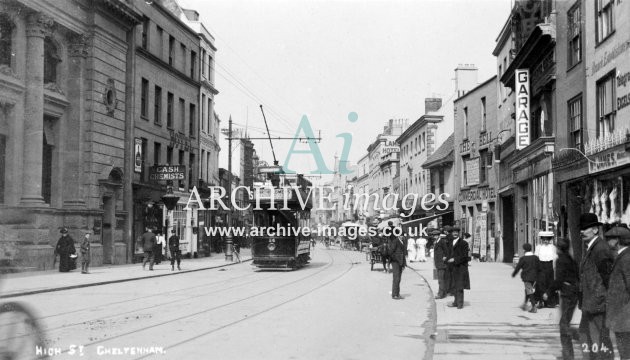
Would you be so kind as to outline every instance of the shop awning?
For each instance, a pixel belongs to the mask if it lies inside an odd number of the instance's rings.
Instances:
[[[419,224],[426,225],[431,221],[441,216],[452,213],[454,212],[452,210],[448,210],[443,212],[432,215],[425,217],[408,221],[403,221],[401,224],[402,227],[405,228],[416,226],[421,225]]]

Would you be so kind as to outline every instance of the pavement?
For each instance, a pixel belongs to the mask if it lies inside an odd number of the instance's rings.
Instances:
[[[175,270],[171,271],[170,261],[163,261],[158,265],[154,265],[154,270],[150,272],[148,264],[144,270],[141,263],[120,265],[112,265],[89,268],[89,274],[81,274],[80,264],[76,264],[80,267],[67,273],[61,273],[57,270],[35,271],[5,274],[0,281],[0,298],[6,298],[79,288],[124,282],[147,278],[177,275],[183,273],[223,267],[231,265],[236,262],[226,261],[224,254],[213,253],[212,256],[193,259],[181,258],[181,271]],[[251,261],[251,249],[241,248],[241,261]]]
[[[433,336],[435,340],[433,359],[437,360],[456,359],[557,359],[561,354],[558,323],[560,315],[559,307],[554,309],[548,308],[539,309],[537,313],[529,313],[520,308],[524,298],[522,281],[519,276],[512,278],[513,264],[480,262],[471,262],[469,269],[472,290],[465,290],[463,309],[451,308],[446,305],[453,302],[453,297],[436,300],[437,330]],[[408,264],[420,273],[429,283],[433,293],[437,295],[438,283],[433,278],[433,258],[427,258],[427,262],[415,262]],[[577,308],[571,326],[577,328],[581,314]],[[574,340],[574,351],[577,359],[581,359],[580,347]]]

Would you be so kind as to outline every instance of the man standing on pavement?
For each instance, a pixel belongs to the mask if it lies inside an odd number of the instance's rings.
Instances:
[[[455,299],[453,303],[446,306],[462,309],[464,305],[464,289],[470,290],[470,281],[469,277],[468,264],[470,260],[469,254],[470,250],[468,243],[464,240],[459,238],[459,227],[452,227],[452,236],[454,237],[450,255],[447,264],[451,269],[452,277],[452,290],[455,295]]]
[[[544,306],[554,308],[557,303],[555,292],[548,294],[547,300],[543,300],[543,295],[554,281],[554,262],[557,258],[556,249],[552,243],[554,235],[552,231],[539,231],[539,239],[541,240],[541,244],[537,246],[535,254],[539,259],[539,269],[538,280],[536,284],[536,295],[539,309]]]
[[[438,234],[438,238],[434,244],[434,263],[437,273],[437,278],[439,286],[438,294],[436,299],[442,299],[446,297],[445,276],[446,269],[447,267],[446,262],[448,249],[447,248],[446,235],[442,234]]]
[[[143,247],[144,253],[143,266],[143,270],[144,270],[147,262],[150,262],[149,270],[153,271],[154,261],[154,256],[153,252],[156,241],[156,237],[150,228],[147,227],[146,232],[142,236]]]
[[[570,241],[566,239],[558,239],[556,246],[557,247],[556,274],[555,279],[547,290],[543,296],[543,300],[546,300],[550,294],[560,291],[560,306],[561,316],[559,324],[563,360],[574,360],[574,355],[572,337],[570,327],[570,323],[576,306],[578,301],[579,275],[578,265],[569,253]]]
[[[392,299],[399,300],[403,298],[400,295],[400,285],[402,272],[406,264],[405,258],[406,246],[401,238],[395,235],[393,223],[390,221],[388,224],[390,233],[388,243],[388,251],[392,267],[393,276],[392,291]]]
[[[172,235],[168,241],[169,250],[171,255],[171,270],[174,271],[174,262],[177,261],[178,270],[181,270],[180,263],[181,263],[181,259],[180,240],[176,233],[176,229],[172,229]]]
[[[579,304],[582,311],[582,315],[579,328],[581,344],[584,359],[613,359],[612,343],[610,337],[609,330],[606,326],[606,297],[613,260],[613,255],[606,241],[601,238],[600,234],[602,225],[598,220],[597,214],[585,213],[580,216],[579,223],[582,241],[586,244],[587,249],[580,265],[580,292],[581,296]]]
[[[610,282],[607,295],[607,307],[606,324],[615,334],[618,352],[622,360],[630,359],[630,250],[627,249],[630,245],[630,230],[621,226],[616,226],[604,234],[607,240],[614,238],[618,238],[618,246],[617,255],[614,261],[610,277]]]
[[[450,257],[452,249],[453,239],[452,232],[452,228],[449,224],[443,227],[443,233],[445,236],[444,240],[446,244],[446,251],[445,255],[446,259],[443,260],[446,261]],[[452,271],[451,267],[447,265],[444,275],[444,282],[446,294],[449,296],[454,296],[454,292],[452,290]]]

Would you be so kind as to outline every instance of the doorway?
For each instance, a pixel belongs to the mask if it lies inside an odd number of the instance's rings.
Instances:
[[[114,223],[115,219],[115,203],[113,197],[103,197],[103,209],[104,209],[102,225],[103,264],[113,264],[113,231],[112,227]]]
[[[502,197],[502,212],[503,210],[502,219],[503,223],[502,226],[503,232],[502,236],[503,252],[503,262],[511,263],[515,253],[515,244],[516,240],[514,235],[514,211],[513,196],[512,195],[508,196]]]

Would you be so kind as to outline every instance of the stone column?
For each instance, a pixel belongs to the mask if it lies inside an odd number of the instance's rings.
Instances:
[[[62,125],[61,138],[58,144],[63,147],[62,152],[63,190],[62,194],[63,202],[63,207],[86,207],[86,202],[82,195],[83,153],[82,145],[84,141],[84,109],[85,105],[84,64],[88,54],[87,47],[88,37],[84,35],[77,35],[70,36],[69,41],[68,55],[69,59],[67,86],[67,97],[70,103],[66,117],[66,123]]]
[[[42,167],[43,137],[44,95],[43,81],[44,57],[44,38],[50,31],[54,22],[51,18],[40,13],[30,13],[27,19],[26,35],[27,39],[26,59],[26,75],[25,82],[26,88],[24,105],[25,109],[24,113],[23,162],[22,178],[23,184],[21,202],[22,206],[41,206],[45,204],[42,195]]]

